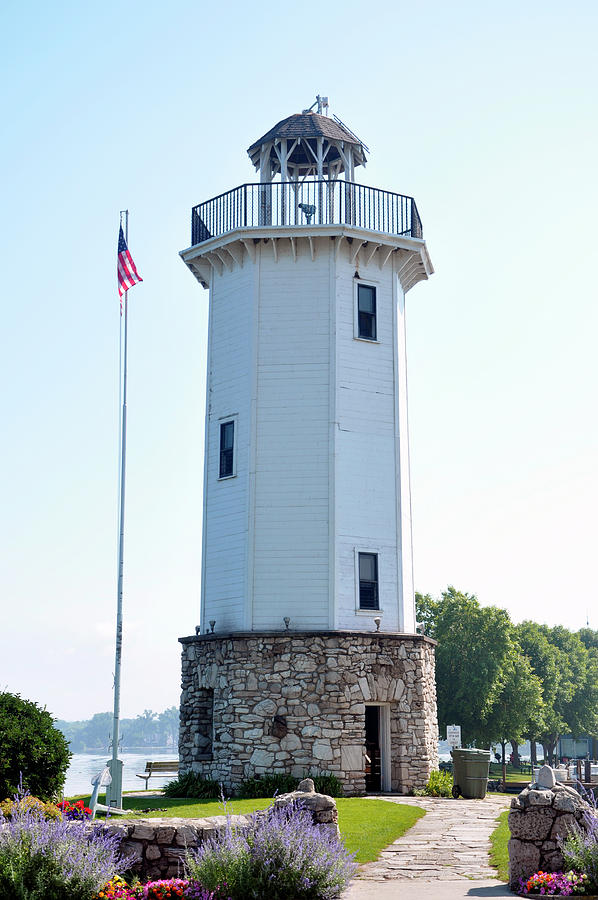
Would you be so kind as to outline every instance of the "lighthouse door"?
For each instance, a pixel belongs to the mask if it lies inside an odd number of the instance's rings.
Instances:
[[[366,755],[365,786],[367,792],[377,792],[381,790],[381,760],[380,737],[380,707],[376,705],[366,705],[365,710],[365,733]]]

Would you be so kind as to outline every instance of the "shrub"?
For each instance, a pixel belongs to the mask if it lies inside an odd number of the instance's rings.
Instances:
[[[331,797],[343,797],[343,784],[337,776],[330,774],[323,774],[321,775],[308,775],[313,779],[316,792],[327,795]]]
[[[585,812],[584,817],[584,829],[575,822],[567,836],[561,843],[561,849],[566,865],[587,875],[593,890],[598,890],[598,817],[593,813]]]
[[[452,797],[451,793],[453,784],[453,777],[447,772],[435,770],[430,773],[428,782],[424,788],[413,792],[415,796]]]
[[[340,895],[349,882],[357,866],[333,831],[314,825],[309,811],[297,804],[254,814],[249,819],[249,827],[234,826],[229,819],[224,833],[210,839],[196,851],[187,854],[186,863],[192,877],[210,890],[223,890],[218,886],[226,885],[225,890],[232,900],[245,900],[249,897],[271,900],[329,900]]]
[[[237,796],[241,798],[269,798],[296,790],[301,779],[289,774],[278,773],[252,777],[243,781],[238,790]],[[343,794],[342,784],[336,776],[329,774],[318,774],[309,773],[302,777],[309,777],[313,779],[316,792],[339,798]]]
[[[63,786],[71,755],[67,742],[62,734],[55,726],[51,714],[33,702],[26,701],[11,693],[0,692],[0,797],[10,797],[16,793],[21,783],[29,793],[44,800],[50,800]]]
[[[10,818],[19,811],[25,811],[29,810],[36,811],[44,818],[58,820],[62,818],[62,814],[60,804],[46,803],[31,795],[24,795],[15,800],[8,799],[0,803],[0,811],[5,818]]]
[[[268,774],[261,776],[257,776],[244,780],[238,789],[237,796],[241,798],[271,798],[277,795],[294,791],[299,783],[299,779],[288,774],[281,774]]]
[[[118,847],[121,838],[109,835],[101,828],[89,828],[85,823],[46,819],[39,810],[21,805],[22,795],[20,795],[9,819],[0,818],[0,900],[89,900],[126,860],[119,858]]]
[[[166,784],[164,788],[164,792],[165,796],[174,798],[181,797],[185,798],[208,799],[219,799],[221,792],[219,782],[210,779],[206,779],[197,773],[189,772]]]

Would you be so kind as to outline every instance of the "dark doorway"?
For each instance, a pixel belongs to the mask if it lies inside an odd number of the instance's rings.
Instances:
[[[365,774],[365,786],[367,792],[379,792],[381,789],[381,764],[380,741],[380,707],[366,705],[365,710],[366,763]]]

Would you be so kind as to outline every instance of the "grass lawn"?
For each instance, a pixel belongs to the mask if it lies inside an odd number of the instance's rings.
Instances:
[[[419,808],[376,799],[372,800],[357,798],[337,798],[337,803],[341,835],[349,852],[355,852],[357,863],[371,862],[377,858],[381,850],[401,836],[425,813]],[[123,808],[131,810],[132,816],[141,818],[164,817],[199,818],[225,814],[221,801],[211,800],[179,799],[160,797],[129,797],[125,794],[123,798]],[[268,807],[272,803],[269,798],[227,801],[226,814],[245,814]],[[89,803],[89,796],[83,796],[85,803]],[[147,809],[154,810],[149,812],[140,812]]]
[[[490,865],[497,869],[497,878],[503,881],[508,881],[508,842],[510,837],[510,833],[508,825],[508,818],[509,810],[505,810],[499,816],[497,820],[497,826],[490,837],[491,848],[490,855]]]
[[[526,773],[519,769],[514,769],[511,765],[507,765],[506,774],[507,782],[531,782],[532,775],[528,772]],[[493,779],[502,779],[502,765],[491,763],[490,766],[489,777]]]

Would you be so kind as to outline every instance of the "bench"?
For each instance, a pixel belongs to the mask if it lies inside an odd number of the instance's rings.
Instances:
[[[145,780],[145,790],[148,790],[148,779],[154,776],[164,777],[171,776],[174,778],[178,777],[179,761],[175,760],[172,761],[146,761],[145,772],[141,774],[136,774],[136,776]]]

